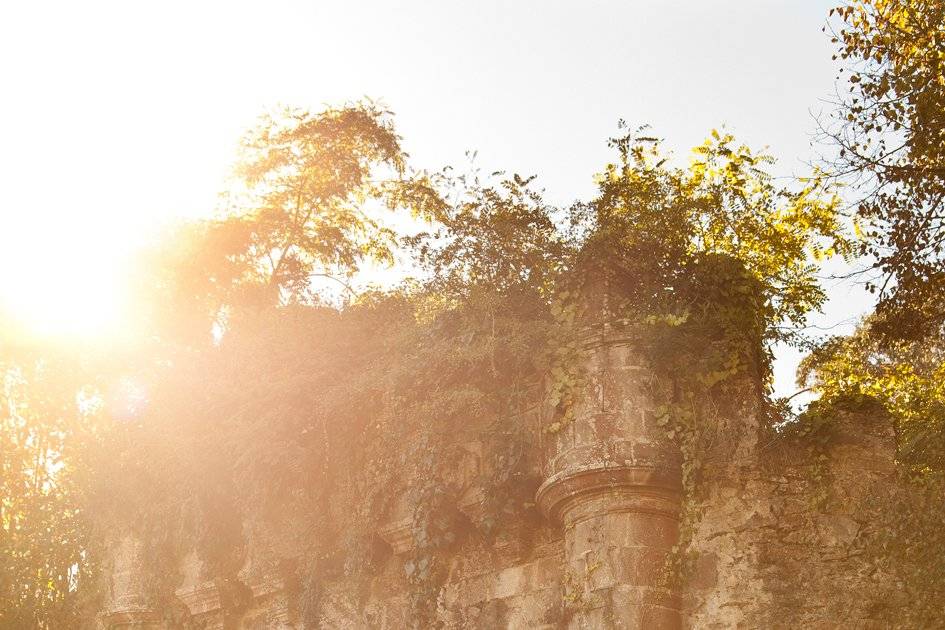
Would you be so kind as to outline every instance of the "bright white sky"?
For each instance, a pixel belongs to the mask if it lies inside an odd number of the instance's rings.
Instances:
[[[605,143],[620,117],[634,125],[648,123],[681,155],[713,128],[725,124],[752,147],[769,146],[783,174],[801,173],[812,156],[813,115],[833,90],[835,72],[828,38],[820,31],[833,0],[573,1],[532,0],[307,2],[31,2],[0,4],[0,305],[48,329],[114,325],[108,310],[124,257],[160,224],[174,218],[209,213],[240,134],[265,107],[280,103],[316,108],[370,95],[391,108],[415,166],[431,169],[464,163],[464,151],[476,148],[481,167],[539,174],[551,202],[566,203],[593,194],[592,175],[611,157]],[[843,285],[831,288],[832,304],[814,323],[829,327],[863,311],[868,301],[859,290]],[[778,391],[791,392],[796,354],[779,351]]]

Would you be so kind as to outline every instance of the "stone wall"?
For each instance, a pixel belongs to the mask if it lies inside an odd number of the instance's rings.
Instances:
[[[483,460],[480,443],[469,443],[452,473],[463,490],[456,506],[469,528],[452,554],[432,604],[437,624],[447,628],[869,628],[910,627],[905,574],[879,561],[880,527],[889,518],[887,496],[901,491],[894,463],[895,444],[890,421],[880,413],[839,415],[821,439],[813,441],[765,429],[756,383],[747,382],[705,415],[713,420],[701,436],[703,464],[689,494],[682,488],[679,453],[657,424],[650,373],[629,344],[603,331],[587,339],[587,390],[573,418],[553,433],[546,431],[549,410],[543,408],[521,421],[534,423],[533,476],[542,479],[534,498],[541,517],[504,522],[489,536],[477,527],[485,492],[474,483]],[[224,617],[221,584],[201,580],[199,561],[193,555],[184,562],[175,600],[188,613],[175,619],[159,613],[136,569],[142,562],[140,545],[126,536],[112,546],[107,601],[97,621],[103,628],[304,628],[295,590],[282,578],[245,569],[240,580],[249,591],[247,604]],[[376,536],[384,551],[370,580],[327,579],[322,586],[314,626],[328,628],[411,628],[410,586],[405,570],[416,544],[410,524],[411,504],[406,496],[394,506]],[[681,569],[671,571],[673,557]]]
[[[894,459],[895,441],[890,420],[882,416],[840,415],[818,448],[808,440],[781,435],[757,444],[741,456],[707,466],[698,496],[698,516],[691,540],[686,596],[687,626],[702,628],[756,627],[791,628],[869,628],[908,627],[904,586],[898,577],[877,568],[879,527],[893,515],[887,513],[889,496],[903,490],[897,478]]]

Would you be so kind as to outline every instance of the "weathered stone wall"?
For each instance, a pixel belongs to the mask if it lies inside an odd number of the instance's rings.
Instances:
[[[587,341],[587,391],[573,418],[549,434],[546,408],[521,421],[534,423],[533,475],[542,481],[535,498],[543,517],[504,522],[488,536],[476,525],[482,517],[483,489],[475,484],[484,460],[481,443],[468,443],[451,474],[461,491],[456,507],[470,527],[451,557],[435,597],[435,620],[446,628],[869,628],[910,627],[907,590],[900,571],[880,561],[882,523],[889,519],[887,496],[901,491],[894,464],[895,440],[890,421],[881,414],[838,416],[822,439],[814,441],[765,430],[755,382],[734,389],[705,415],[712,420],[700,436],[703,463],[688,495],[682,487],[679,453],[657,424],[649,371],[626,341],[610,338],[605,330]],[[98,621],[104,628],[163,628],[179,623],[197,628],[304,628],[294,590],[280,577],[245,568],[240,580],[252,592],[247,606],[223,619],[220,583],[202,581],[198,559],[192,555],[179,570],[182,576],[175,598],[190,618],[180,623],[158,614],[139,573],[143,550],[128,536],[113,544],[106,602]],[[327,628],[410,628],[410,586],[405,570],[416,544],[410,524],[411,500],[406,496],[393,507],[376,535],[385,552],[374,575],[367,580],[327,579],[322,585],[315,625]],[[668,571],[673,555],[681,558],[679,574]]]
[[[894,515],[889,513],[888,497],[902,491],[895,469],[895,437],[888,417],[844,414],[837,417],[819,444],[785,435],[758,444],[741,457],[708,467],[699,501],[699,516],[690,549],[692,571],[688,581],[687,602],[688,626],[702,628],[757,627],[784,628],[872,628],[909,627],[908,600],[901,577],[882,568],[880,529]]]

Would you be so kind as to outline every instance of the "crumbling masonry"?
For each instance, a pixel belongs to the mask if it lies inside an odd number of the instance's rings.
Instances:
[[[469,535],[451,559],[449,571],[436,597],[436,620],[444,627],[467,628],[864,628],[909,627],[909,587],[903,576],[907,568],[880,561],[875,553],[886,504],[875,500],[901,490],[896,476],[894,436],[890,422],[882,413],[837,415],[829,437],[815,450],[795,438],[764,431],[756,383],[745,380],[741,392],[705,411],[715,420],[694,492],[683,490],[680,453],[659,425],[650,372],[630,343],[604,327],[588,335],[584,349],[588,377],[586,391],[573,419],[554,434],[545,430],[548,410],[540,408],[519,421],[534,423],[534,472],[543,480],[535,496],[542,521],[500,523],[496,537]],[[405,562],[413,547],[409,500],[404,496],[377,533],[388,551],[367,592],[341,580],[326,583],[319,606],[319,626],[327,628],[410,628]],[[137,572],[142,550],[132,537],[115,541],[110,559],[107,601],[98,619],[104,628],[159,628],[167,625],[157,613]],[[247,566],[244,581],[252,591],[252,603],[229,628],[303,628],[292,593],[279,576],[257,575]],[[179,568],[184,577],[175,594],[196,628],[224,628],[220,584],[202,581],[196,559]],[[464,444],[465,457],[450,473],[464,490],[457,507],[474,525],[480,517],[484,491],[473,483],[483,465],[482,443]]]

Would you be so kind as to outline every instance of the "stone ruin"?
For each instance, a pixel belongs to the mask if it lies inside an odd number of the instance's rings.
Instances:
[[[585,395],[572,420],[554,434],[544,430],[546,409],[539,408],[517,420],[534,424],[535,439],[529,461],[541,483],[533,497],[543,517],[535,522],[500,522],[494,537],[469,535],[450,559],[448,573],[435,599],[436,624],[448,628],[866,628],[909,627],[910,587],[906,567],[877,561],[874,553],[888,509],[879,499],[902,491],[895,464],[895,437],[890,419],[881,413],[837,415],[829,439],[813,450],[794,437],[765,430],[758,383],[745,379],[742,396],[720,402],[707,414],[717,421],[707,440],[697,488],[687,496],[683,488],[680,454],[659,424],[648,371],[630,342],[604,329],[589,337],[584,352],[589,378]],[[411,505],[407,496],[394,506],[377,534],[384,558],[367,588],[341,580],[326,582],[320,602],[318,628],[411,628],[404,565],[416,543],[410,524]],[[175,594],[195,628],[303,628],[292,589],[282,577],[244,571],[252,602],[236,619],[224,620],[221,584],[201,579],[198,562],[192,557],[178,570],[184,576]],[[115,540],[107,567],[107,596],[98,624],[107,629],[168,627],[149,599],[139,570],[144,549],[132,537]],[[451,474],[463,492],[456,508],[474,525],[482,517],[483,489],[475,484],[486,461],[480,443],[467,443]],[[685,567],[676,578],[666,576],[673,557],[683,557]]]

